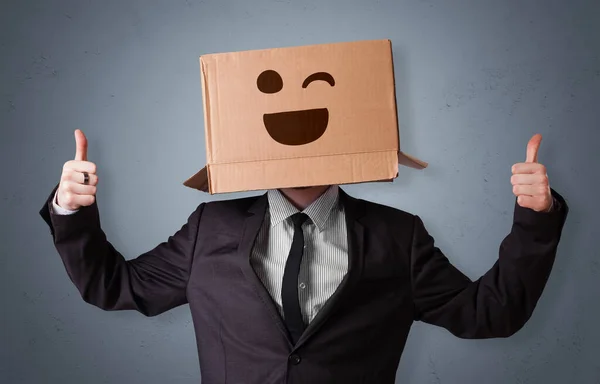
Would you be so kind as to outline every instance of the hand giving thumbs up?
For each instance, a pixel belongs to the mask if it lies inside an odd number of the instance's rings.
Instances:
[[[536,134],[530,140],[527,146],[526,159],[524,163],[513,164],[511,182],[513,186],[513,192],[517,197],[517,202],[520,206],[532,209],[539,212],[546,212],[551,209],[553,200],[550,188],[545,166],[538,162],[538,153],[542,138],[541,134]]]
[[[57,204],[61,207],[70,210],[76,210],[83,206],[88,206],[94,203],[98,180],[96,173],[96,166],[94,163],[87,161],[87,139],[81,130],[75,130],[76,152],[75,159],[68,161],[64,164],[57,196]]]

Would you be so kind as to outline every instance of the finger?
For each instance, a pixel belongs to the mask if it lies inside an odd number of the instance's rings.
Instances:
[[[547,184],[547,176],[541,174],[535,173],[537,174],[516,174],[511,176],[511,185],[524,185],[543,184]]]
[[[95,202],[95,195],[81,195],[66,191],[58,196],[59,203],[61,206],[72,207],[76,209],[81,206],[89,206]]]
[[[512,174],[532,174],[536,173],[546,175],[546,169],[544,165],[539,163],[518,163],[513,165],[512,170]]]
[[[525,195],[530,196],[542,196],[546,195],[548,191],[547,192],[548,187],[538,184],[533,185],[513,185],[513,193],[517,196]]]
[[[538,154],[539,148],[541,144],[542,139],[542,135],[540,134],[535,134],[529,141],[527,146],[526,163],[537,163],[538,161]]]
[[[546,199],[542,199],[538,197],[534,197],[522,195],[517,197],[517,203],[522,207],[529,208],[539,212],[542,211],[547,211],[550,204]]]
[[[72,181],[64,181],[61,186],[63,191],[72,193],[78,195],[95,195],[97,190],[96,186],[80,184],[76,182]]]
[[[81,130],[77,129],[74,134],[75,134],[76,148],[75,160],[86,161],[87,161],[87,139],[84,134]]]
[[[87,172],[90,174],[95,174],[97,169],[96,165],[94,163],[86,161],[70,160],[65,163],[63,167],[63,171],[66,171],[68,169],[79,172]]]
[[[71,181],[80,184],[84,184],[85,178],[84,173],[80,172],[69,169],[64,171],[60,181]],[[88,173],[89,180],[87,185],[96,186],[99,180],[97,175],[90,173]]]

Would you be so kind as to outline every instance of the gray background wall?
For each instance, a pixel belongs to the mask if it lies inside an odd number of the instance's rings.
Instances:
[[[537,310],[524,329],[509,339],[474,341],[457,340],[445,330],[418,323],[414,325],[397,374],[398,383],[600,383],[600,258],[597,241],[599,235],[600,113],[600,9],[598,1],[516,1],[469,0],[377,1],[197,1],[2,1],[0,12],[0,125],[1,129],[0,274],[0,381],[4,383],[195,383],[200,376],[190,314],[185,306],[150,320],[134,312],[106,313],[84,303],[68,279],[38,211],[60,175],[62,164],[74,156],[73,130],[81,127],[90,139],[89,158],[98,164],[101,183],[98,196],[103,226],[111,242],[129,259],[147,250],[176,231],[199,202],[244,195],[208,196],[183,187],[180,183],[205,162],[198,56],[204,53],[366,39],[391,38],[394,48],[402,149],[432,163],[425,172],[403,169],[398,180],[391,184],[365,184],[346,187],[351,194],[420,214],[441,248],[457,266],[474,279],[494,263],[499,243],[510,227],[513,202],[509,180],[511,164],[525,160],[525,145],[535,131],[544,134],[539,160],[548,166],[551,185],[568,199],[571,209],[555,267]]]

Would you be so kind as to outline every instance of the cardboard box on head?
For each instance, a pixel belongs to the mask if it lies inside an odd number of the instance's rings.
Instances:
[[[207,166],[183,183],[187,186],[211,193],[216,193],[390,180],[398,175],[398,164],[420,169],[425,168],[427,163],[399,151],[399,140],[391,44],[390,40],[375,40],[203,55],[200,59],[205,125]]]

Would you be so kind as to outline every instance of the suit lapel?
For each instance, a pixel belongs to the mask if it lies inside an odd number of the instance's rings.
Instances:
[[[256,292],[270,316],[279,330],[281,331],[291,347],[291,341],[287,330],[272,298],[256,274],[250,262],[252,250],[265,216],[268,205],[268,199],[266,193],[258,198],[248,211],[243,225],[242,236],[238,250],[239,254],[240,267],[245,277]]]
[[[364,263],[364,240],[365,232],[364,227],[359,221],[363,214],[363,207],[359,201],[347,195],[344,191],[340,189],[340,203],[344,206],[347,228],[349,267],[348,272],[334,293],[327,301],[309,325],[298,341],[295,348],[299,347],[315,334],[339,307],[342,302],[349,297],[356,283],[361,276]]]

